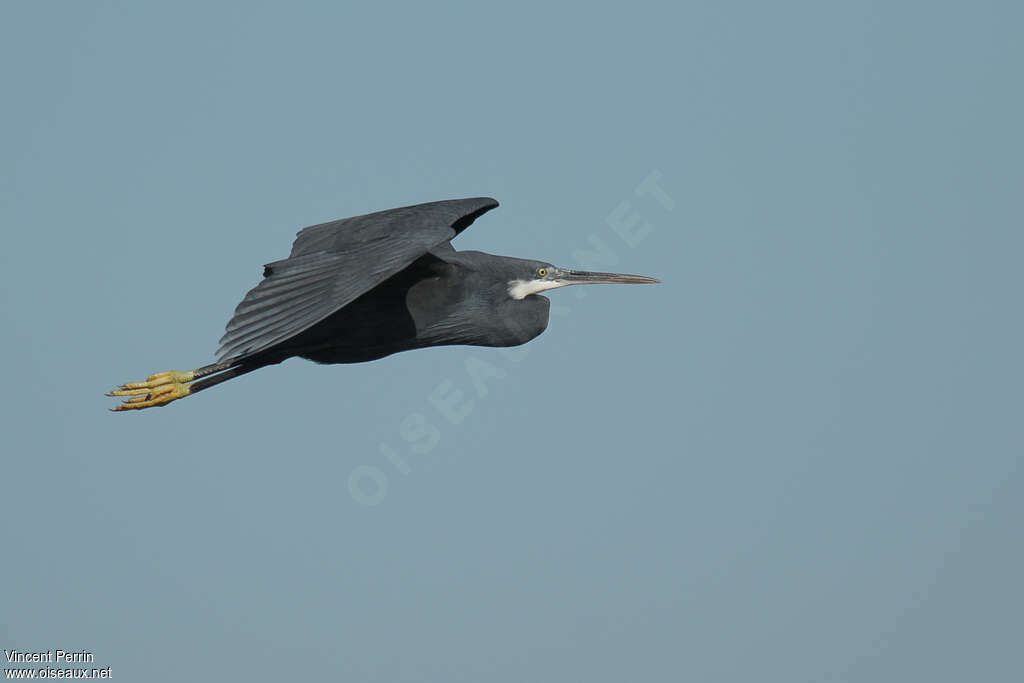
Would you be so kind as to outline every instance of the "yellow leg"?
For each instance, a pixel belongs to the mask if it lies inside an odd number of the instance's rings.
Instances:
[[[117,389],[108,393],[107,396],[131,396],[120,405],[110,410],[117,411],[141,409],[156,406],[162,406],[190,394],[190,389],[188,383],[194,379],[194,371],[167,371],[150,375],[145,382],[131,382],[123,384]]]

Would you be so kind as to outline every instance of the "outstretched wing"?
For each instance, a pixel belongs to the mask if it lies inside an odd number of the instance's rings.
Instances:
[[[403,269],[432,248],[453,238],[479,216],[498,205],[496,200],[485,197],[442,201],[387,210],[307,227],[299,232],[288,258],[265,265],[264,279],[244,297],[228,323],[217,353],[219,361],[258,354],[306,330]]]

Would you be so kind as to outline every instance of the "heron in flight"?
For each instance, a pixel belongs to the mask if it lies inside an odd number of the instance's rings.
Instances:
[[[244,297],[225,328],[215,363],[187,371],[167,371],[150,375],[145,381],[125,383],[107,395],[128,397],[113,410],[120,411],[162,406],[248,372],[297,356],[325,364],[372,361],[400,351],[443,345],[504,347],[524,344],[546,330],[550,301],[538,293],[567,285],[599,283],[655,283],[659,280],[644,276],[571,270],[543,262],[454,249],[449,242],[486,212],[499,205],[495,199],[485,197],[439,201],[377,212],[307,227],[298,233],[288,258],[264,265],[263,280]]]

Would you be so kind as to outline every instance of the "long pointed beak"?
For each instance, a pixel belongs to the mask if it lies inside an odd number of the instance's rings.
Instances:
[[[558,280],[568,285],[581,284],[611,283],[642,284],[658,283],[661,281],[654,278],[639,275],[597,272],[561,269],[556,276]]]

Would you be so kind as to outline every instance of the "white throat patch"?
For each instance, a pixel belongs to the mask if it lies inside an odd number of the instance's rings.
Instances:
[[[568,284],[567,282],[558,280],[514,280],[509,283],[508,293],[513,299],[520,300],[530,295],[543,291],[564,286]]]

